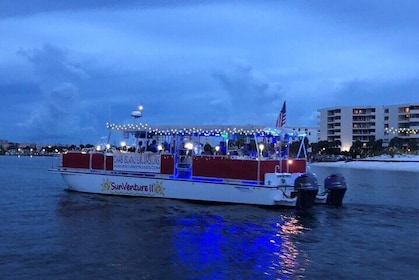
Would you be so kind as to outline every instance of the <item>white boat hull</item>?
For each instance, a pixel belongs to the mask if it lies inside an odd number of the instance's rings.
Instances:
[[[259,185],[251,185],[201,180],[175,179],[168,177],[142,174],[137,176],[120,174],[99,172],[88,172],[72,171],[68,170],[56,170],[61,174],[68,185],[68,189],[81,192],[111,195],[119,195],[162,198],[218,202],[261,205],[297,206],[297,196],[291,192],[295,189],[291,186],[283,186],[279,187]]]

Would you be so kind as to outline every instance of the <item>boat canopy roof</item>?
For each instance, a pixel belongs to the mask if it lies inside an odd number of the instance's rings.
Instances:
[[[305,133],[298,132],[289,128],[282,127],[280,128],[273,128],[257,125],[182,125],[176,125],[172,124],[166,125],[152,125],[140,123],[138,124],[125,124],[121,125],[108,123],[106,125],[108,129],[121,131],[127,133],[147,132],[148,134],[161,135],[185,135],[208,136],[236,135],[253,136],[263,136],[267,137],[286,136],[293,138],[306,137]]]

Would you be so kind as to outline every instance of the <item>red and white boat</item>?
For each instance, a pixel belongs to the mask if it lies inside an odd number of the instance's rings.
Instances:
[[[283,128],[273,129],[257,126],[184,126],[178,127],[171,125],[166,126],[141,124],[124,125],[107,124],[108,130],[121,132],[126,142],[133,141],[131,147],[125,144],[120,146],[102,145],[93,151],[70,151],[62,154],[59,166],[52,170],[61,174],[71,190],[90,193],[176,199],[228,203],[309,208],[315,203],[319,188],[315,175],[307,172],[307,157],[290,158],[287,153],[290,142],[299,139],[301,143],[298,154],[305,153],[303,135],[299,135],[294,131]],[[136,119],[141,115],[141,111],[133,111],[132,116]],[[317,201],[322,201],[320,196]]]

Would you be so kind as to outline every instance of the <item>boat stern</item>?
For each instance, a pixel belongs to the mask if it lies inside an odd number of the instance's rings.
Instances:
[[[306,208],[311,208],[314,204],[318,190],[318,186],[317,179],[314,174],[310,173],[266,173],[265,176],[265,185],[272,185],[277,186],[279,191],[278,196],[275,200],[275,205],[287,206],[296,207],[301,209]]]

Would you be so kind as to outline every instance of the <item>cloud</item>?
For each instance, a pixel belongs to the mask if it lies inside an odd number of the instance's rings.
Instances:
[[[50,93],[45,95],[45,99],[31,111],[29,118],[25,121],[18,124],[19,127],[31,135],[35,139],[40,139],[44,140],[49,139],[58,139],[73,138],[73,134],[78,134],[83,130],[80,125],[80,117],[79,96],[77,88],[74,85],[67,83],[55,87]]]
[[[210,0],[202,0],[197,3],[199,1],[189,0],[173,0],[169,1],[165,0],[90,0],[56,1],[54,0],[33,0],[29,1],[25,0],[15,0],[11,1],[5,0],[1,0],[0,18],[27,16],[35,14],[62,11],[72,11],[96,9],[113,9],[117,8],[122,9],[129,9],[133,6],[140,9],[148,8],[169,7],[190,5],[203,4],[213,2]]]
[[[45,44],[39,49],[35,48],[31,49],[21,49],[17,51],[18,55],[24,58],[32,65],[34,74],[38,81],[43,87],[47,86],[47,90],[59,84],[82,79],[87,79],[89,76],[82,68],[80,63],[71,59],[70,53],[67,49],[58,47],[50,44]]]
[[[6,1],[2,1],[2,9],[0,9],[0,18],[22,16],[26,16],[41,13],[59,11],[65,11],[78,10],[98,8],[108,7],[123,6],[138,2],[137,0],[122,0],[118,1],[110,0],[85,0],[81,1],[77,0],[69,1],[40,0],[33,0],[29,1],[23,0],[18,0],[10,1],[4,0]]]
[[[240,61],[234,63],[227,69],[223,71],[218,71],[213,74],[214,79],[218,81],[222,87],[224,94],[217,99],[213,100],[212,104],[220,106],[217,111],[221,108],[224,112],[225,121],[231,123],[269,123],[271,120],[273,124],[276,117],[273,117],[272,112],[278,112],[284,98],[284,94],[279,83],[268,81],[266,77],[261,73],[257,71],[247,62]]]
[[[72,58],[71,53],[67,49],[49,44],[45,44],[40,48],[26,49],[21,49],[16,53],[25,59],[32,67],[36,83],[42,94],[36,102],[27,107],[29,117],[18,123],[18,126],[31,135],[35,139],[39,140],[72,138],[76,135],[81,135],[88,130],[91,130],[89,126],[84,127],[85,114],[82,110],[82,100],[78,84],[79,83],[89,78],[89,76],[83,68],[81,64]],[[31,92],[26,92],[27,97],[31,96]]]

